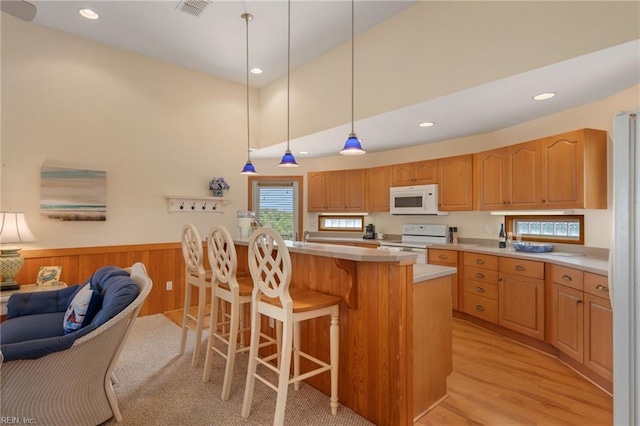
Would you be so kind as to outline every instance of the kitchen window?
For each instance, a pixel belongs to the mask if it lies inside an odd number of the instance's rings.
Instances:
[[[301,234],[302,218],[302,176],[249,176],[249,210],[255,211],[257,220],[264,226],[271,226],[286,240],[297,240]]]
[[[360,232],[364,231],[364,216],[350,216],[325,215],[327,216],[320,215],[318,218],[318,231],[339,231]]]
[[[559,215],[557,216],[505,216],[506,232],[512,232],[515,239],[519,234],[523,241],[549,242],[584,245],[584,215]]]

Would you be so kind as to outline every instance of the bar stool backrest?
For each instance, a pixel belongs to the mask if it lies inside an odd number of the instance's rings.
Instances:
[[[259,299],[261,294],[256,294],[256,290],[270,298],[279,298],[283,308],[292,311],[293,307],[292,300],[289,293],[289,286],[291,279],[291,260],[288,249],[283,239],[273,228],[266,226],[253,231],[249,244],[249,268],[254,284],[254,300]]]
[[[182,235],[182,251],[185,263],[185,268],[188,276],[189,274],[199,276],[205,274],[203,263],[203,254],[202,241],[198,232],[194,225],[190,224],[186,224],[183,228]]]
[[[208,254],[209,262],[215,279],[219,282],[228,284],[232,288],[238,287],[238,283],[236,279],[237,265],[237,256],[234,243],[230,234],[226,228],[219,225],[214,225],[210,230],[207,238]]]

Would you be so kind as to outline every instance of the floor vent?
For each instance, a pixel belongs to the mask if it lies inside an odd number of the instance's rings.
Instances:
[[[201,12],[205,9],[205,7],[211,3],[211,0],[184,0],[179,3],[177,8],[182,11],[186,13],[190,14],[194,16],[199,16]]]

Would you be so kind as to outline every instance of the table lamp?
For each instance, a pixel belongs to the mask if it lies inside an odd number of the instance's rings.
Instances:
[[[5,244],[18,244],[36,241],[35,237],[29,228],[24,212],[0,212],[0,276],[2,280],[0,283],[0,291],[13,290],[19,289],[19,285],[14,279],[24,264],[24,260],[18,252],[20,248]]]

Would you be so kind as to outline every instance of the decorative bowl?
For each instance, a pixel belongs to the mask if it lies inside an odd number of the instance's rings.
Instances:
[[[542,253],[551,252],[553,248],[553,244],[547,243],[538,243],[524,242],[514,243],[514,249],[519,252],[538,253]]]

